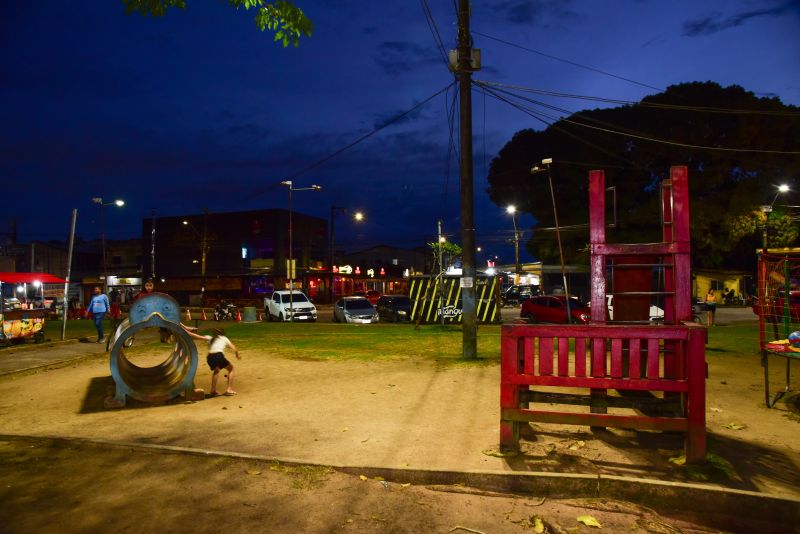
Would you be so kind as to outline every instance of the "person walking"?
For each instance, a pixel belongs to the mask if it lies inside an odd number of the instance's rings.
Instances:
[[[714,288],[709,288],[708,292],[705,298],[705,302],[707,315],[707,327],[714,325],[716,305],[716,296]]]
[[[95,286],[93,290],[94,294],[88,306],[88,310],[92,313],[98,336],[97,343],[102,343],[104,338],[103,329],[103,321],[105,314],[109,312],[110,308],[110,304],[107,295],[103,294],[102,290],[99,286]]]

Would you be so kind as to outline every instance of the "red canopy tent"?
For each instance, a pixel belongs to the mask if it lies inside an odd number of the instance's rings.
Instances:
[[[45,284],[66,283],[66,280],[57,277],[46,273],[41,273],[31,272],[27,273],[7,272],[0,272],[0,283],[31,283],[38,282]]]

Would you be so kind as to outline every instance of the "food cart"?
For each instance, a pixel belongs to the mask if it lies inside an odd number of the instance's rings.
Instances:
[[[29,337],[38,343],[44,340],[45,320],[52,309],[46,305],[45,288],[46,284],[65,284],[65,280],[46,273],[24,273],[0,272],[0,323],[2,327],[0,331],[0,343],[5,344],[22,341]]]

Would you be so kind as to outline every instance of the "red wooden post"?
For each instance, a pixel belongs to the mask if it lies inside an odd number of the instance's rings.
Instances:
[[[703,327],[689,327],[689,338],[687,343],[688,371],[687,417],[688,421],[687,437],[685,443],[685,451],[686,461],[690,463],[699,463],[705,461],[706,449],[705,410],[705,382],[706,376],[705,357],[705,333]]]
[[[510,450],[519,450],[519,423],[504,420],[502,413],[504,409],[515,409],[519,407],[520,400],[519,393],[519,386],[513,382],[519,371],[519,338],[513,335],[510,327],[504,326],[502,330],[501,343],[501,377],[500,400],[501,413],[500,430],[500,443],[501,449]]]

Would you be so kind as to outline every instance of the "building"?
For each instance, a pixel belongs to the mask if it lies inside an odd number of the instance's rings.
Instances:
[[[143,272],[157,279],[156,289],[167,292],[183,303],[198,305],[202,302],[207,305],[222,299],[235,299],[243,305],[261,305],[263,298],[274,290],[289,287],[288,262],[291,255],[295,265],[294,286],[304,290],[312,297],[325,294],[330,278],[325,262],[327,255],[327,220],[292,211],[291,245],[292,253],[289,253],[289,211],[282,208],[250,211],[200,214],[143,219],[141,253],[144,264]]]

